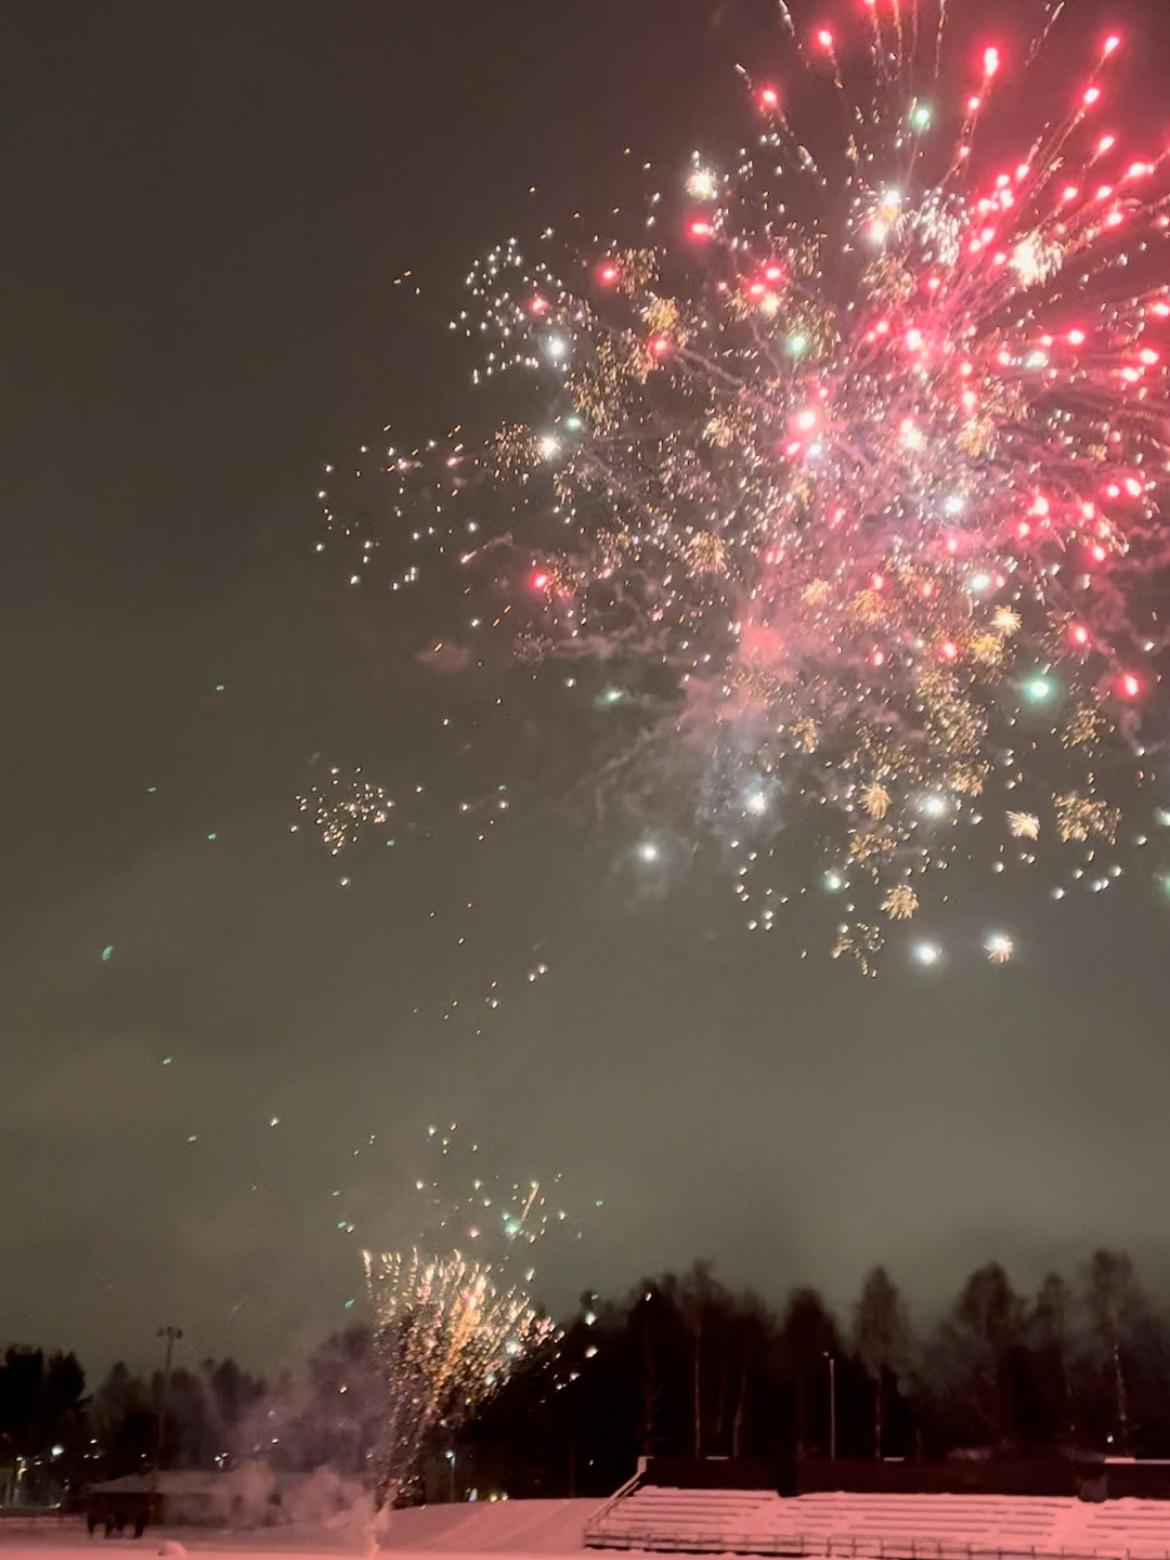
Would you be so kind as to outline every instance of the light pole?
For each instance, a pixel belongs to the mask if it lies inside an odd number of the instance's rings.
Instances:
[[[157,1329],[156,1337],[165,1341],[165,1354],[158,1415],[156,1425],[155,1446],[152,1473],[152,1494],[157,1497],[166,1418],[168,1404],[174,1343],[183,1337],[182,1328],[168,1325]]]
[[[449,1465],[449,1499],[453,1504],[456,1500],[456,1453],[454,1449],[449,1449],[444,1453]]]
[[[836,1362],[835,1357],[830,1351],[825,1351],[825,1357],[828,1363],[829,1409],[829,1453],[830,1461],[835,1463],[837,1454],[836,1395],[836,1385],[835,1372]]]

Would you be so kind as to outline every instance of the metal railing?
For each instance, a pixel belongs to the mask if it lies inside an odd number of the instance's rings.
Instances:
[[[586,1523],[583,1536],[586,1547],[591,1547],[590,1533],[601,1525],[619,1502],[631,1494],[640,1484],[643,1474],[643,1468],[640,1460],[638,1470],[593,1515]]]
[[[729,1553],[792,1557],[822,1557],[826,1560],[1170,1560],[1170,1547],[1147,1544],[1100,1547],[1076,1547],[1017,1544],[986,1545],[928,1540],[916,1537],[862,1538],[815,1534],[714,1532],[676,1527],[660,1530],[644,1527],[612,1528],[603,1532],[597,1519],[586,1527],[586,1547],[678,1553]]]

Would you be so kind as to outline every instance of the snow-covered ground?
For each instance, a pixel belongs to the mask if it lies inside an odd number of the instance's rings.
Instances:
[[[729,1524],[736,1493],[656,1490],[639,1510],[639,1495],[621,1501],[605,1513],[606,1528],[632,1552],[640,1547],[717,1553],[738,1547],[776,1555],[830,1556],[837,1560],[1136,1560],[1170,1560],[1170,1502],[1129,1499],[1093,1504],[1070,1499],[952,1495],[902,1495],[816,1494],[789,1501],[755,1492],[738,1495],[737,1526]],[[585,1524],[594,1524],[603,1504],[589,1499],[438,1505],[394,1513],[380,1539],[381,1550],[451,1557],[475,1555],[547,1560],[582,1552]],[[155,1555],[207,1554],[218,1560],[255,1560],[259,1556],[340,1557],[371,1552],[370,1533],[361,1521],[329,1526],[291,1525],[234,1533],[197,1529],[147,1533],[143,1540],[90,1538],[81,1522],[48,1520],[34,1524],[0,1522],[0,1560],[79,1560],[80,1551],[114,1560]]]
[[[149,1530],[140,1541],[128,1538],[106,1540],[100,1533],[90,1538],[82,1521],[43,1519],[34,1523],[0,1522],[0,1552],[5,1560],[78,1560],[79,1551],[92,1551],[93,1560],[127,1560],[126,1551],[141,1557],[157,1555],[172,1545],[171,1554],[208,1552],[220,1560],[254,1560],[255,1556],[297,1555],[346,1556],[369,1553],[371,1541],[363,1523],[322,1525],[290,1524],[233,1533],[200,1528]],[[395,1512],[380,1537],[380,1548],[421,1551],[431,1555],[522,1554],[529,1560],[557,1557],[581,1552],[584,1523],[599,1507],[597,1499],[442,1504]]]

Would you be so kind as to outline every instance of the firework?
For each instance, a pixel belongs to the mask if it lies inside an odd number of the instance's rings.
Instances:
[[[520,1250],[537,1246],[552,1230],[569,1226],[567,1210],[555,1202],[541,1179],[518,1180],[490,1173],[482,1163],[479,1142],[460,1143],[458,1123],[452,1122],[443,1129],[433,1125],[426,1130],[429,1143],[448,1164],[448,1174],[433,1173],[415,1180],[414,1187],[427,1227],[435,1234],[453,1234],[456,1239],[477,1242],[482,1250],[492,1254],[492,1265],[498,1271]],[[552,1188],[559,1188],[564,1177],[557,1171],[550,1178]],[[536,979],[546,968],[538,965],[529,975]],[[530,1266],[525,1273],[525,1282],[530,1282],[534,1271]],[[580,1238],[580,1227],[573,1225],[574,1237]]]
[[[1122,40],[1104,32],[1089,46],[1085,74],[1035,124],[1021,123],[1015,156],[982,155],[1024,110],[1004,85],[1041,68],[1064,6],[1037,6],[1035,38],[1014,57],[992,39],[950,48],[943,7],[857,1],[853,44],[780,8],[790,81],[744,82],[751,133],[735,158],[697,157],[651,198],[640,244],[621,235],[585,254],[564,253],[550,228],[529,255],[512,239],[471,268],[472,307],[454,325],[484,347],[475,383],[527,375],[539,410],[525,426],[405,459],[392,449],[372,464],[390,481],[385,532],[356,526],[325,493],[326,524],[361,582],[386,573],[395,592],[438,574],[462,615],[435,636],[491,672],[522,661],[529,682],[571,660],[570,697],[632,711],[595,767],[610,782],[640,771],[639,796],[657,788],[657,828],[631,852],[649,873],[677,857],[661,840],[707,832],[734,854],[734,893],[752,929],[775,927],[774,904],[811,882],[847,895],[832,947],[869,963],[889,922],[942,909],[938,872],[986,853],[987,818],[1005,819],[1007,838],[1071,848],[1048,863],[1074,881],[1118,839],[1119,805],[1107,786],[1154,779],[1137,737],[1165,642],[1150,603],[1167,554],[1159,526],[1170,435],[1164,340],[1170,315],[1164,153],[1123,147],[1104,121]],[[815,142],[800,131],[799,107],[819,85],[832,106]],[[410,508],[426,567],[386,545]],[[347,806],[321,825],[331,847],[349,837]],[[1005,854],[1000,826],[994,866],[1035,864],[1036,854]],[[357,816],[384,806],[377,792],[356,798]],[[915,957],[933,964],[942,949],[925,941]]]
[[[984,945],[988,959],[995,964],[1005,964],[1011,960],[1015,951],[1013,939],[1005,933],[993,933],[988,936]]]
[[[386,1388],[386,1404],[380,1440],[380,1493],[384,1503],[391,1506],[417,1470],[418,1458],[430,1433],[440,1428],[450,1434],[496,1390],[519,1360],[557,1338],[556,1328],[519,1289],[498,1290],[488,1266],[470,1261],[457,1253],[441,1258],[412,1253],[363,1254],[375,1320],[378,1357]]]
[[[310,817],[322,840],[332,855],[337,855],[347,846],[353,845],[367,832],[373,830],[383,831],[390,821],[395,802],[380,785],[366,781],[359,769],[350,777],[344,776],[338,767],[331,767],[327,783],[313,786],[307,793],[297,798],[297,811]],[[393,835],[386,833],[386,844],[394,844]]]

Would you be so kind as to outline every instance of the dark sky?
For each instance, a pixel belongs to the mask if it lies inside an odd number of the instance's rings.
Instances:
[[[463,386],[444,328],[471,257],[548,209],[599,205],[626,144],[682,159],[734,97],[729,66],[768,54],[770,6],[750,0],[369,0],[44,0],[9,10],[3,45],[7,122],[3,620],[5,886],[0,1167],[0,1337],[75,1347],[93,1361],[151,1358],[156,1325],[179,1322],[192,1357],[228,1351],[268,1368],[345,1318],[361,1246],[413,1237],[402,1191],[425,1164],[426,1123],[458,1119],[502,1174],[565,1172],[565,1204],[590,1216],[582,1245],[549,1245],[537,1291],[553,1303],[702,1255],[769,1296],[809,1279],[846,1304],[867,1264],[884,1259],[926,1315],[976,1262],[1000,1256],[1023,1284],[1105,1242],[1131,1247],[1150,1278],[1167,1286],[1168,910],[1139,870],[1112,897],[1050,905],[1041,886],[1019,908],[1020,959],[1000,972],[971,959],[928,974],[892,959],[872,982],[780,935],[760,944],[744,934],[726,883],[694,875],[647,903],[603,870],[605,834],[533,807],[474,855],[454,829],[393,861],[364,862],[341,891],[338,864],[288,826],[317,754],[389,779],[484,788],[486,758],[453,757],[438,701],[394,636],[351,620],[345,592],[311,554],[320,465],[388,422],[419,438],[460,417]],[[413,267],[422,297],[391,283]],[[977,896],[961,913],[982,930]]]

